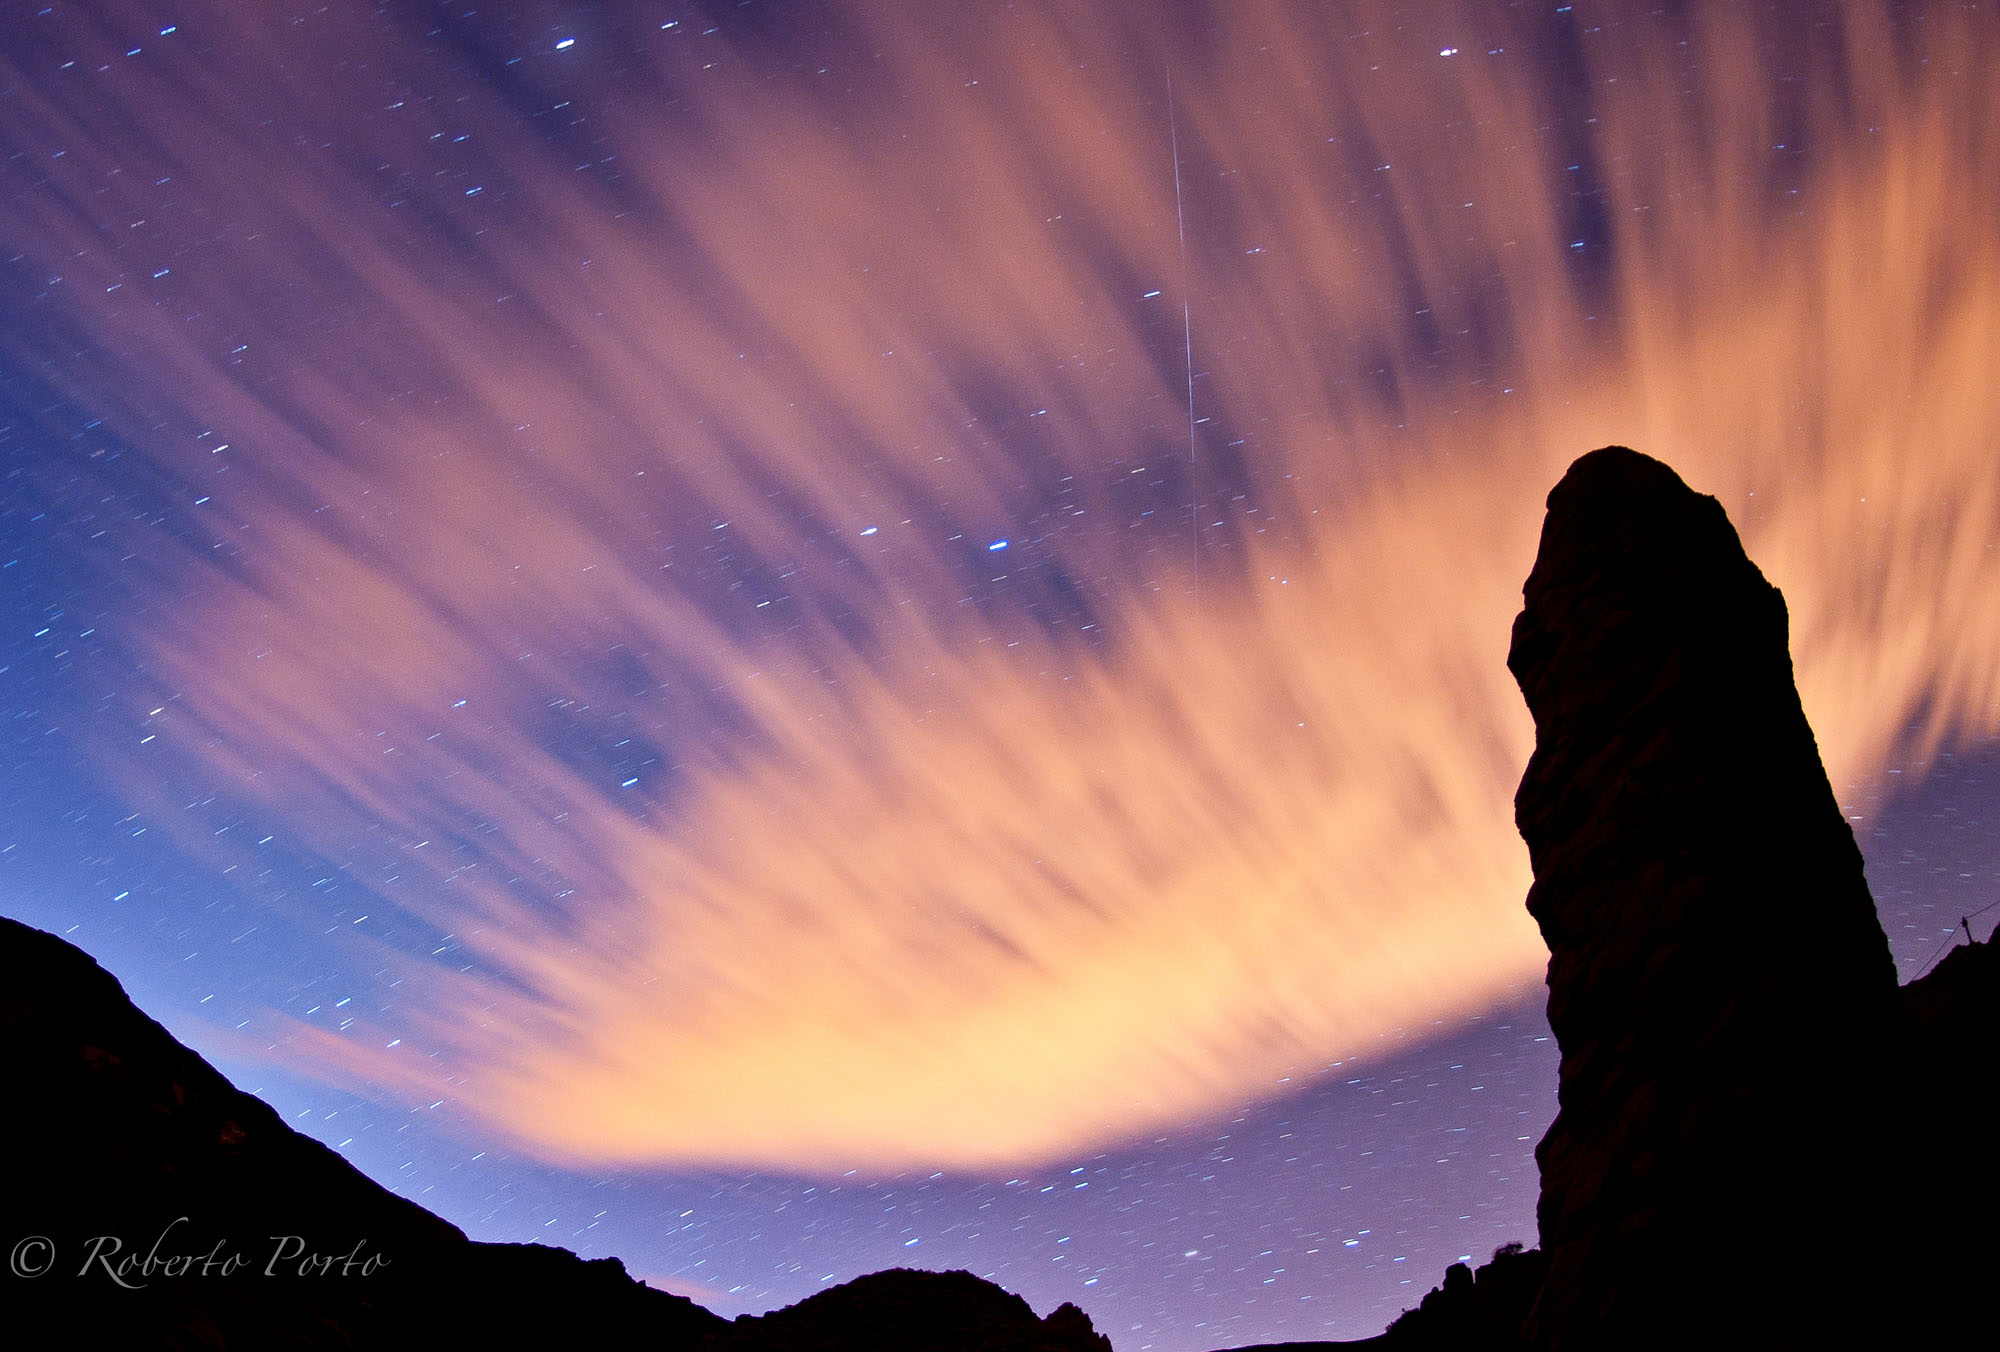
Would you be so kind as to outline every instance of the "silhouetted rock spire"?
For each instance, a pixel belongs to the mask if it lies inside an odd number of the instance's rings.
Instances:
[[[1721,507],[1654,459],[1614,446],[1580,457],[1553,491],[1508,660],[1536,722],[1536,747],[1515,800],[1536,877],[1527,902],[1550,948],[1548,1016],[1561,1048],[1558,1116],[1539,1146],[1541,1247],[1466,1272],[1461,1266],[1371,1346],[1441,1352],[1712,1347],[1986,1347],[1994,1340],[1983,1294],[1995,1259],[2000,1189],[1982,1160],[1944,1171],[1991,1131],[1990,1043],[2000,1023],[2000,946],[1965,947],[1900,992],[1851,832],[1831,792],[1793,685],[1784,601],[1747,558]]]
[[[1543,1178],[1538,1217],[1549,1272],[1528,1333],[1548,1348],[1679,1345],[1729,1331],[1767,1346],[1819,1346],[1884,1313],[1853,1302],[1862,1248],[1883,1221],[1888,1114],[1878,1076],[1896,1021],[1896,978],[1853,835],[1832,793],[1794,687],[1784,601],[1749,560],[1718,502],[1691,490],[1663,463],[1615,446],[1581,457],[1554,489],[1508,659],[1536,722],[1537,745],[1516,796],[1516,816],[1535,870],[1528,905],[1550,947],[1548,1014],[1562,1051],[1558,1116],[1536,1151]]]

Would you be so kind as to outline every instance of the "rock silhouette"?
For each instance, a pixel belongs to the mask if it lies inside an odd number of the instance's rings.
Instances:
[[[1527,902],[1549,945],[1549,1018],[1561,1047],[1558,1115],[1539,1147],[1541,1247],[1504,1249],[1476,1272],[1454,1263],[1437,1289],[1376,1339],[1290,1348],[1480,1349],[1985,1347],[2000,1187],[1978,1151],[1992,1130],[1989,1045],[2000,1020],[2000,944],[1968,945],[1900,991],[1852,834],[1834,799],[1792,683],[1784,602],[1746,556],[1722,509],[1657,461],[1616,446],[1581,457],[1554,490],[1508,660],[1536,722],[1536,746],[1515,803],[1536,876]],[[915,1352],[1111,1352],[1074,1305],[1038,1320],[1024,1301],[966,1273],[879,1272],[769,1315],[729,1321],[630,1279],[620,1264],[539,1246],[479,1244],[290,1128],[133,1007],[114,978],[61,939],[0,918],[0,1043],[12,1095],[0,1118],[0,1213],[7,1242],[41,1236],[47,1253],[16,1249],[0,1284],[0,1316],[15,1345],[332,1349],[449,1345],[654,1347],[671,1352]]]
[[[118,982],[81,951],[48,933],[0,917],[0,1045],[11,1092],[0,1122],[0,1216],[16,1267],[0,1274],[0,1324],[9,1346],[206,1349],[393,1349],[442,1346],[607,1347],[763,1352],[792,1348],[965,1348],[985,1352],[1109,1352],[1074,1306],[1038,1321],[1024,1302],[968,1274],[882,1273],[763,1318],[730,1321],[631,1279],[617,1260],[585,1260],[556,1247],[474,1243],[449,1223],[372,1182],[330,1149],[289,1129],[269,1106],[242,1092],[130,1003]]]
[[[1901,992],[1864,876],[1861,856],[1830,788],[1793,684],[1784,601],[1749,560],[1721,507],[1654,459],[1613,446],[1580,457],[1553,491],[1508,659],[1536,722],[1536,748],[1515,798],[1535,877],[1527,903],[1549,946],[1549,1018],[1561,1049],[1558,1116],[1539,1144],[1541,1250],[1454,1274],[1380,1340],[1383,1347],[1584,1349],[1731,1346],[1770,1348],[1980,1345],[1981,1290],[1995,1255],[1992,1171],[1978,1166],[1942,1187],[1910,1186],[1923,1162],[1959,1154],[1990,1131],[1988,1048],[2000,1014],[2000,969],[1991,947],[1964,950]]]
[[[1620,447],[1583,456],[1554,489],[1508,658],[1537,725],[1537,744],[1516,796],[1516,817],[1535,871],[1528,907],[1550,948],[1548,1017],[1562,1050],[1558,1116],[1536,1151],[1543,1178],[1537,1217],[1549,1271],[1528,1333],[1546,1347],[1673,1345],[1728,1324],[1764,1346],[1821,1345],[1856,1326],[1849,1295],[1859,1274],[1820,1241],[1858,1225],[1870,1233],[1886,1219],[1888,1121],[1880,1094],[1856,1091],[1854,1067],[1882,1064],[1893,1029],[1897,981],[1851,830],[1834,799],[1793,683],[1784,602],[1745,554],[1719,503],[1688,488],[1663,464]],[[1767,1299],[1773,1289],[1791,1292],[1790,1310]]]
[[[1037,1319],[1025,1300],[964,1271],[940,1273],[899,1269],[865,1276],[768,1315],[739,1318],[726,1336],[715,1341],[716,1352],[927,1352],[947,1348],[959,1352],[1112,1352],[1109,1340],[1095,1333],[1088,1318],[1073,1304],[1064,1304],[1045,1319]]]
[[[476,1244],[443,1220],[378,1186],[327,1147],[288,1128],[268,1105],[245,1094],[131,1004],[118,982],[84,953],[56,937],[0,917],[0,1041],[9,1080],[9,1107],[0,1117],[0,1213],[10,1247],[38,1235],[49,1245],[15,1252],[16,1270],[0,1276],[7,1329],[22,1347],[323,1348],[403,1347],[438,1341],[520,1345],[611,1344],[644,1335],[654,1345],[683,1346],[727,1324],[691,1302],[632,1281],[615,1260],[590,1261],[542,1246]],[[20,1263],[46,1265],[40,1275],[22,1276]]]

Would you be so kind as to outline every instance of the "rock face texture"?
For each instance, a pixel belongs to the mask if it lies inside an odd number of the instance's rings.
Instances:
[[[782,1348],[965,1348],[991,1352],[1110,1352],[1074,1306],[1037,1321],[1025,1302],[967,1274],[887,1273],[821,1294],[789,1311],[733,1322],[631,1279],[615,1259],[585,1261],[560,1248],[474,1243],[447,1222],[372,1182],[328,1148],[291,1130],[265,1103],[243,1093],[129,1002],[119,983],[82,952],[56,937],[0,917],[0,1057],[8,1091],[0,1110],[0,1239],[11,1265],[0,1269],[0,1343],[24,1348],[323,1349],[644,1347],[660,1351],[767,1352]]]
[[[1823,1347],[1906,1334],[1938,1317],[1917,1293],[1907,1223],[1918,1218],[1896,1192],[1913,1137],[1937,1130],[1943,1103],[1927,1081],[1851,832],[1832,794],[1793,685],[1784,602],[1748,559],[1721,508],[1655,460],[1615,446],[1581,457],[1554,490],[1508,658],[1536,722],[1537,746],[1517,793],[1516,816],[1535,869],[1528,905],[1551,950],[1548,1015],[1562,1049],[1558,1116],[1536,1152],[1543,1176],[1538,1218],[1548,1273],[1522,1333],[1542,1348],[1681,1346],[1722,1335],[1761,1347]]]
[[[1897,1010],[1894,966],[1864,879],[1862,857],[1830,788],[1793,684],[1784,601],[1749,560],[1721,507],[1655,460],[1615,446],[1581,457],[1553,491],[1508,659],[1536,722],[1537,745],[1515,798],[1536,878],[1527,903],[1550,948],[1548,1017],[1562,1049],[1558,1116],[1536,1152],[1543,1177],[1538,1219],[1549,1272],[1527,1333],[1548,1348],[1675,1345],[1727,1327],[1764,1346],[1827,1346],[1832,1333],[1854,1331],[1849,1266],[1822,1246],[1842,1235],[1851,1255],[1884,1218],[1885,1114],[1859,1082],[1887,1053]]]
[[[1508,660],[1536,722],[1537,746],[1517,793],[1516,814],[1536,875],[1527,903],[1550,947],[1548,1016],[1561,1048],[1558,1116],[1539,1146],[1541,1248],[1461,1268],[1370,1346],[1407,1349],[1986,1347],[1995,1337],[1983,1294],[2000,1253],[2000,1182],[1973,1148],[1993,1133],[1991,1040],[2000,1026],[2000,943],[1966,947],[1900,991],[1851,832],[1831,792],[1793,686],[1784,602],[1748,559],[1721,508],[1654,459],[1614,446],[1581,457],[1553,491]]]

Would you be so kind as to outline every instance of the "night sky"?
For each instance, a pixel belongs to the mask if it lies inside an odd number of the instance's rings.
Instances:
[[[2000,887],[2000,16],[1990,4],[1180,3],[107,3],[0,6],[0,909],[86,948],[179,1037],[376,1178],[483,1239],[559,1243],[736,1315],[886,1266],[968,1267],[1049,1308],[1077,1300],[1123,1352],[1375,1333],[1459,1260],[1534,1235],[1534,1145],[1553,1114],[1555,1065],[1511,799],[1533,733],[1503,661],[1547,490],[1577,453],[1617,441],[1662,457],[1724,504],[1789,605],[1799,685],[1907,977]]]

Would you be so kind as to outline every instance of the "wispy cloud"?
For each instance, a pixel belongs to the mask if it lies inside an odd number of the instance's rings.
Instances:
[[[599,97],[571,97],[553,50],[481,82],[492,52],[392,41],[356,6],[290,26],[230,11],[189,29],[244,76],[171,48],[117,89],[16,57],[7,138],[44,158],[11,170],[8,234],[44,275],[34,314],[86,336],[99,376],[75,391],[177,499],[176,529],[118,532],[162,587],[119,627],[151,678],[106,737],[124,787],[227,861],[186,802],[278,822],[424,936],[381,955],[377,1009],[401,1044],[271,1018],[270,1038],[323,1073],[459,1101],[530,1150],[570,1162],[1000,1168],[1217,1111],[1384,1037],[1483,1007],[1540,972],[1509,804],[1531,734],[1502,662],[1546,487],[1581,450],[1619,440],[1663,456],[1724,502],[1791,605],[1799,679],[1837,784],[2000,724],[2000,505],[1990,373],[2000,367],[2000,253],[1980,213],[2000,186],[1991,26],[1943,13],[1901,27],[1854,5],[1794,82],[1733,55],[1758,46],[1726,6],[1681,29],[1699,59],[1663,64],[1657,21],[1508,20],[1440,7],[1423,23],[1275,5],[1231,5],[1198,34],[1095,6],[977,15],[866,7],[825,72],[779,61],[751,35],[653,31]],[[1169,144],[1179,141],[1189,257],[1183,270]],[[1193,316],[1193,446],[1181,305]]]

